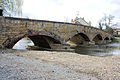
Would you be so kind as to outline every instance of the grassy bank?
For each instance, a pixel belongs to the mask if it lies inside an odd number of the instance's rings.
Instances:
[[[120,38],[117,38],[112,41],[115,42],[120,43]]]

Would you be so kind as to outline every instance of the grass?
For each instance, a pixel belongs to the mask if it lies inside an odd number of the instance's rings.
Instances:
[[[120,39],[114,39],[113,42],[115,42],[120,43]]]

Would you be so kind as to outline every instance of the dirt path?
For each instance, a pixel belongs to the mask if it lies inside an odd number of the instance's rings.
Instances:
[[[74,53],[61,52],[57,52],[39,51],[15,51],[10,50],[6,51],[2,51],[0,54],[0,80],[21,80],[120,80],[120,55],[103,57],[99,57],[83,55],[78,54]]]

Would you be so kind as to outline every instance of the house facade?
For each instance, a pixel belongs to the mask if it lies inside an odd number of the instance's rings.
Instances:
[[[86,21],[84,20],[86,19],[79,17],[81,18],[76,17],[75,19],[71,19],[71,22],[77,24],[87,25],[88,27],[89,23]]]
[[[120,36],[120,28],[117,28],[113,27],[112,30],[113,28],[114,32],[113,34],[116,36]]]

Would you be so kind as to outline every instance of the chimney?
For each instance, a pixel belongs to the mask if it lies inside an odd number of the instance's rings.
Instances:
[[[0,9],[0,16],[3,16],[3,11],[4,10]]]

